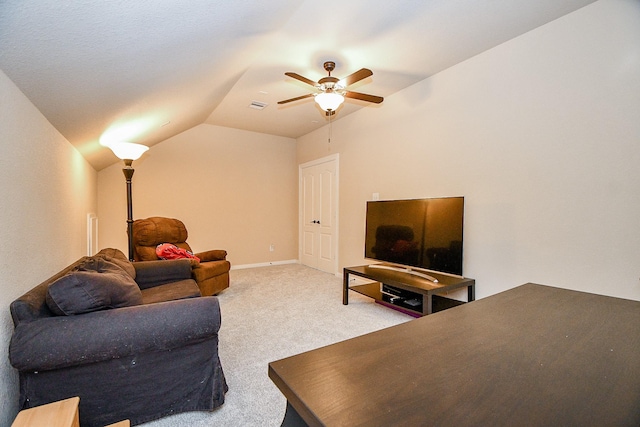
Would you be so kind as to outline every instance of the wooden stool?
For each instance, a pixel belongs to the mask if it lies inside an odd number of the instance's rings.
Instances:
[[[20,411],[12,424],[12,427],[80,427],[78,407],[80,400],[78,396],[67,399]],[[130,427],[130,420],[124,420],[105,427]]]
[[[37,426],[48,427],[79,427],[79,412],[78,414],[79,396],[67,399],[20,411],[13,423],[11,427],[33,427]]]

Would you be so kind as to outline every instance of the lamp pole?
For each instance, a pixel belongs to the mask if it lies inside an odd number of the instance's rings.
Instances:
[[[126,180],[127,200],[127,224],[128,244],[129,260],[134,261],[133,234],[133,227],[132,190],[132,179],[134,172],[132,165],[132,161],[139,159],[142,154],[149,149],[148,147],[140,144],[127,142],[114,142],[107,145],[119,159],[123,160],[125,165],[123,171]]]
[[[133,261],[134,257],[133,246],[133,220],[132,197],[132,177],[134,173],[134,169],[132,166],[132,159],[124,159],[125,166],[123,172],[126,180],[127,202],[127,223],[128,245],[128,250],[129,260]]]

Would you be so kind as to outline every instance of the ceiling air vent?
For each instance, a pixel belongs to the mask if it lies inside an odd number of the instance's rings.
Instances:
[[[265,108],[268,104],[263,102],[253,100],[250,104],[249,107],[254,109],[261,110]]]

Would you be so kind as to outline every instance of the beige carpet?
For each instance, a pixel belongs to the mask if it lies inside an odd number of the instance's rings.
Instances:
[[[296,264],[232,270],[230,287],[219,295],[222,315],[222,326],[220,332],[220,357],[229,387],[224,405],[212,412],[193,412],[180,414],[144,424],[145,427],[252,426],[279,426],[284,416],[286,399],[268,377],[269,362],[411,320],[409,316],[379,305],[355,292],[350,292],[349,306],[342,305],[342,279],[326,273]]]

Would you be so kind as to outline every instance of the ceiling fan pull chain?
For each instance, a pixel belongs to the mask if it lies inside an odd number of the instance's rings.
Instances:
[[[332,127],[332,112],[330,112],[329,117],[329,128],[328,147],[328,152],[332,151],[331,150],[331,145]]]

